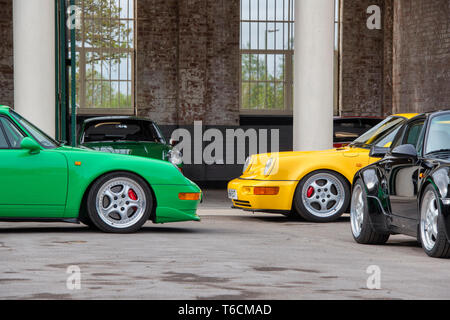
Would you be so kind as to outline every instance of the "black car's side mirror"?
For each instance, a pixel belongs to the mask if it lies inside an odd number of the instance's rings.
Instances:
[[[380,147],[375,146],[371,148],[369,156],[373,158],[384,158],[388,152],[390,148]]]
[[[401,145],[397,147],[392,150],[392,155],[398,157],[413,158],[417,158],[417,150],[415,146],[410,144],[404,144],[406,145]]]

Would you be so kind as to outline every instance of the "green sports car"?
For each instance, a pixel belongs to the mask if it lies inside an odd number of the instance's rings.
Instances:
[[[0,176],[3,187],[0,193],[0,221],[42,221],[46,222],[59,221],[76,223],[81,222],[105,232],[123,233],[136,232],[149,220],[155,223],[162,223],[201,220],[195,212],[202,196],[198,186],[182,175],[176,166],[166,161],[125,155],[106,153],[85,149],[64,146],[55,141],[14,111],[7,107],[0,106]]]

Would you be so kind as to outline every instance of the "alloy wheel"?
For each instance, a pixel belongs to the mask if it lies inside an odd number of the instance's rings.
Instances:
[[[122,177],[109,180],[101,186],[97,194],[96,201],[96,208],[100,218],[108,225],[115,228],[125,229],[132,226],[140,220],[145,213],[146,209],[146,197],[143,188],[133,180],[128,178]]]
[[[306,209],[312,214],[319,217],[324,218],[332,216],[341,209],[345,201],[345,193],[343,184],[333,175],[325,173],[320,173],[309,178],[305,183],[302,192],[302,202]]]
[[[363,226],[364,218],[364,207],[363,190],[361,185],[357,184],[354,189],[351,202],[351,213],[350,211],[351,219],[351,225],[353,234],[355,237],[359,237]]]
[[[421,208],[421,223],[420,221],[421,236],[424,247],[430,252],[434,247],[438,236],[438,220],[439,212],[437,200],[435,194],[432,190],[428,190],[424,197]]]

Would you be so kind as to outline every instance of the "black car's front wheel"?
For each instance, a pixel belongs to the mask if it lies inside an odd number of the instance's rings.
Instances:
[[[428,185],[425,190],[422,197],[420,213],[421,216],[420,221],[420,233],[419,231],[420,241],[424,250],[430,257],[439,258],[446,258],[450,257],[450,244],[447,238],[441,213],[440,211],[439,198],[435,189],[432,185]]]
[[[296,190],[294,198],[294,204],[295,212],[306,220],[314,222],[331,222],[337,220],[347,209],[350,197],[350,189],[348,184],[342,176],[334,172],[326,170],[320,170],[311,173],[304,177],[300,182]]]
[[[367,198],[362,181],[359,178],[354,184],[351,202],[350,216],[351,220],[351,228],[353,236],[356,242],[363,244],[382,244],[386,243],[390,236],[390,234],[376,232],[373,228],[370,222],[369,218],[367,202]]]
[[[89,218],[96,227],[105,232],[116,233],[129,233],[138,231],[149,219],[152,210],[153,202],[152,194],[149,188],[143,179],[133,174],[125,172],[109,173],[102,177],[95,182],[90,190],[87,201],[87,206]]]

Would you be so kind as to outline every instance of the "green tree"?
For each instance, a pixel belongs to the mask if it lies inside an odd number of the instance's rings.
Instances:
[[[284,59],[281,63],[277,63],[277,69],[274,76],[273,72],[268,72],[267,68],[266,61],[263,55],[253,54],[243,54],[242,57],[242,109],[284,109],[284,90],[285,64]]]

